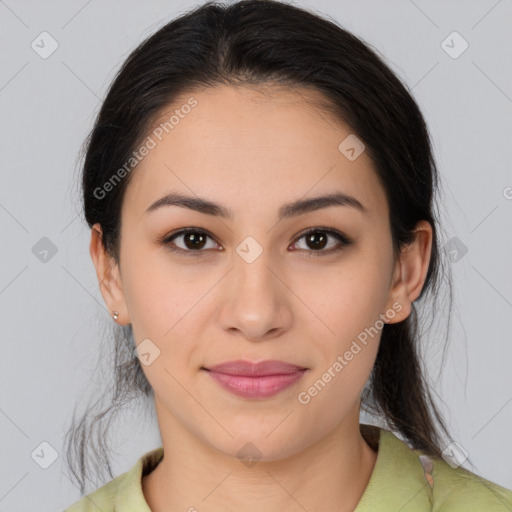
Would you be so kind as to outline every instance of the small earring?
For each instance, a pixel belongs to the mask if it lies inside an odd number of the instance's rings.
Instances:
[[[113,314],[114,321],[115,320],[116,320],[116,322],[119,316],[119,312],[115,311]]]

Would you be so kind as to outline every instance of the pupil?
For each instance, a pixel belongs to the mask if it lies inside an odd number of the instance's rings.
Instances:
[[[315,248],[317,249],[320,248],[320,249],[324,247],[325,246],[325,243],[326,237],[321,233],[316,232],[309,235],[308,240],[309,242],[313,242],[313,246],[317,245]],[[320,243],[320,247],[318,247],[318,244],[315,244],[314,239],[315,241],[315,237],[319,237],[324,243],[324,244]]]
[[[187,241],[191,241],[190,247],[188,248],[201,248],[201,242],[200,238],[204,238],[202,234],[198,233],[189,233],[189,235],[184,239]],[[187,242],[187,246],[189,245]]]

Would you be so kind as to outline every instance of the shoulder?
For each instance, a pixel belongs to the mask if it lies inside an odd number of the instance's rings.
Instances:
[[[159,447],[147,453],[140,457],[132,468],[128,471],[118,476],[93,492],[85,496],[64,510],[64,512],[151,512],[143,494],[142,487],[142,477],[152,471],[163,458],[163,448]]]
[[[512,511],[512,491],[460,467],[453,468],[444,460],[431,458],[434,466],[432,474],[434,480],[433,493],[435,511],[456,511],[460,510],[466,512],[479,511]]]
[[[96,512],[100,510],[103,512],[110,512],[115,510],[115,501],[118,489],[128,473],[120,475],[95,491],[85,496],[64,510],[64,512]]]
[[[394,452],[398,454],[402,462],[408,461],[411,470],[414,466],[421,467],[423,475],[422,484],[427,491],[425,495],[430,503],[434,512],[508,512],[512,511],[512,491],[486,479],[460,466],[452,465],[446,459],[426,455],[422,451],[413,449],[407,444],[389,432],[384,434],[390,446],[394,446]]]
[[[372,512],[376,510],[383,512],[428,512],[512,512],[512,491],[475,474],[460,466],[453,466],[444,459],[427,455],[423,451],[412,448],[403,438],[386,429],[365,426],[365,436],[370,445],[374,444],[378,438],[378,453],[376,463],[369,482],[355,512]]]

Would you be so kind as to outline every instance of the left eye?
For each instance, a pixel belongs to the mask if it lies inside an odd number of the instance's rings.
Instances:
[[[330,229],[314,228],[302,234],[292,246],[296,246],[302,238],[311,246],[301,249],[319,256],[331,253],[340,250],[345,246],[349,245],[353,242],[343,234],[337,231]],[[185,229],[164,238],[161,242],[164,245],[171,251],[189,255],[198,256],[205,248],[207,238],[211,239],[214,245],[209,248],[220,251],[224,250],[216,248],[216,243],[210,235],[206,231],[199,229]],[[329,237],[338,241],[334,245],[326,249]],[[183,238],[183,247],[176,246],[175,240]]]
[[[312,249],[308,248],[304,249],[313,255],[316,251],[318,256],[331,253],[340,250],[345,246],[349,245],[353,242],[341,233],[330,229],[324,229],[318,228],[316,229],[310,230],[301,236],[298,240],[305,239],[306,243],[311,245]],[[329,237],[333,238],[338,241],[328,249],[324,250],[327,244],[327,241]],[[299,242],[295,242],[295,245]]]

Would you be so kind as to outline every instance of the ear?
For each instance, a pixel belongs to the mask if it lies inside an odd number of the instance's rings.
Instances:
[[[397,312],[392,319],[388,319],[386,323],[397,323],[405,319],[410,315],[412,307],[412,302],[417,299],[420,294],[424,284],[430,261],[432,242],[432,227],[428,221],[423,220],[418,222],[415,228],[415,240],[410,244],[403,248],[395,265],[392,285],[389,294],[387,309],[392,309]],[[397,308],[397,304],[401,304],[401,309]]]
[[[103,235],[100,223],[98,223],[93,226],[91,230],[90,253],[95,267],[101,293],[111,315],[116,311],[120,314],[116,322],[120,324],[129,323],[129,316],[123,291],[119,271],[119,267],[112,257],[106,252],[102,238]]]

